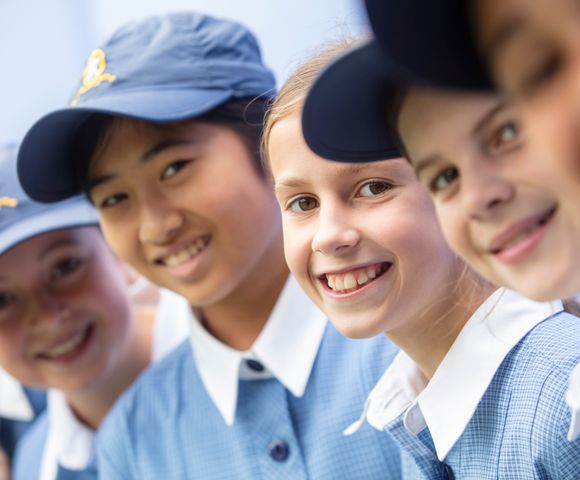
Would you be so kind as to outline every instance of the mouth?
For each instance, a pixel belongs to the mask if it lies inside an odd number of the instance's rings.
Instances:
[[[505,232],[494,239],[489,250],[490,254],[501,256],[517,250],[532,239],[536,234],[552,220],[557,209],[555,206],[543,212],[527,218],[511,227]]]
[[[383,262],[338,273],[329,273],[321,275],[318,278],[326,290],[341,294],[348,294],[359,290],[374,282],[388,271],[393,263],[387,262]]]
[[[196,240],[181,247],[177,250],[167,255],[158,258],[154,261],[156,264],[168,267],[176,267],[184,264],[203,251],[208,245],[211,237],[207,235],[197,238]]]
[[[66,340],[50,348],[44,350],[36,355],[40,360],[55,361],[67,361],[75,358],[83,352],[93,336],[94,330],[94,324],[87,325],[87,327]]]

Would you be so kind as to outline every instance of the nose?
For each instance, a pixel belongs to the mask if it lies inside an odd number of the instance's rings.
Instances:
[[[66,320],[71,314],[70,306],[66,300],[48,288],[41,287],[36,289],[35,288],[33,301],[34,306],[31,317],[33,324],[47,326],[51,327],[58,326]]]
[[[515,192],[515,187],[510,180],[500,175],[501,172],[493,165],[486,165],[483,169],[480,165],[477,171],[465,168],[462,172],[461,187],[463,191],[462,196],[463,205],[471,218],[478,219],[483,219],[495,215],[498,210],[504,205],[511,201]]]
[[[141,242],[145,244],[165,244],[171,241],[176,236],[183,224],[183,216],[179,209],[171,205],[171,203],[160,194],[155,196],[150,196],[143,201],[140,214],[139,237]]]
[[[311,243],[312,252],[318,251],[326,255],[335,255],[345,253],[357,245],[360,241],[361,236],[359,231],[346,213],[340,209],[334,208],[320,208],[317,229]]]

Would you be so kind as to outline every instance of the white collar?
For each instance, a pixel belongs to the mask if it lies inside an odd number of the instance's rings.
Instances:
[[[95,459],[94,432],[88,427],[80,422],[73,413],[62,392],[57,390],[48,390],[48,432],[41,470],[41,478],[55,478],[59,464],[70,470],[83,470],[89,467]]]
[[[463,328],[431,379],[428,383],[412,360],[403,352],[399,353],[369,396],[364,413],[369,423],[380,430],[404,412],[404,426],[415,435],[427,425],[439,459],[443,460],[462,434],[501,364],[508,354],[530,330],[545,319],[563,309],[561,301],[541,303],[532,301],[515,292],[502,288],[493,293],[477,310]],[[353,427],[346,433],[352,433]]]
[[[31,421],[34,417],[34,412],[22,386],[19,382],[6,372],[0,368],[0,417],[20,421]]]
[[[207,391],[228,426],[233,425],[236,413],[239,378],[263,378],[274,377],[296,396],[301,397],[305,390],[327,322],[325,316],[306,296],[293,277],[289,276],[268,321],[250,349],[245,352],[236,350],[222,343],[208,333],[189,308],[189,313],[191,320],[191,332],[190,341],[198,372]],[[242,362],[245,358],[259,361],[266,369],[260,374],[253,373]]]

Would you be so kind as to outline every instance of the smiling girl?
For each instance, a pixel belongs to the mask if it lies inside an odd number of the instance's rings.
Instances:
[[[369,396],[363,416],[374,426],[391,434],[405,450],[410,479],[417,468],[428,478],[532,478],[543,475],[553,478],[575,478],[580,468],[580,445],[567,442],[566,433],[571,418],[563,400],[569,373],[580,357],[580,346],[575,340],[580,334],[579,319],[563,311],[562,302],[536,303],[506,289],[496,289],[462,262],[445,243],[428,190],[419,182],[409,161],[401,157],[369,163],[335,163],[320,158],[307,147],[302,134],[301,115],[302,104],[314,77],[338,52],[331,49],[299,69],[284,85],[271,110],[265,128],[265,149],[282,213],[286,260],[303,288],[328,315],[340,331],[349,336],[362,337],[384,332],[402,350]],[[360,425],[359,421],[346,431],[352,434]],[[321,79],[336,73],[327,68]],[[326,84],[327,92],[338,84]]]

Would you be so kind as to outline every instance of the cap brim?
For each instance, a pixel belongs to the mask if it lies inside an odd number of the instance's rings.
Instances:
[[[128,91],[108,94],[102,98],[89,99],[78,106],[55,111],[45,116],[35,123],[23,139],[18,154],[18,176],[24,190],[32,199],[42,202],[55,202],[78,194],[84,188],[77,172],[85,170],[86,166],[77,164],[82,160],[75,158],[75,153],[72,148],[80,126],[94,113],[102,113],[160,123],[178,121],[199,116],[218,106],[232,97],[233,92],[225,90],[186,90],[132,91]]]
[[[302,124],[304,137],[307,144],[317,155],[330,160],[345,162],[369,162],[401,157],[395,138],[390,132],[388,118],[389,104],[394,97],[395,87],[386,72],[382,56],[377,43],[373,40],[359,47],[352,49],[329,65],[319,76],[311,87],[305,102],[302,115]]]
[[[98,225],[98,212],[84,199],[75,198],[55,205],[21,221],[15,222],[10,226],[4,229],[0,238],[0,255],[24,241],[42,234],[58,230],[85,226]]]
[[[468,10],[468,2],[461,0],[427,1],[418,0],[365,0],[369,20],[378,42],[385,53],[392,62],[397,65],[408,80],[425,82],[432,85],[463,89],[488,90],[493,88],[487,72],[480,60],[470,29],[471,25]]]

